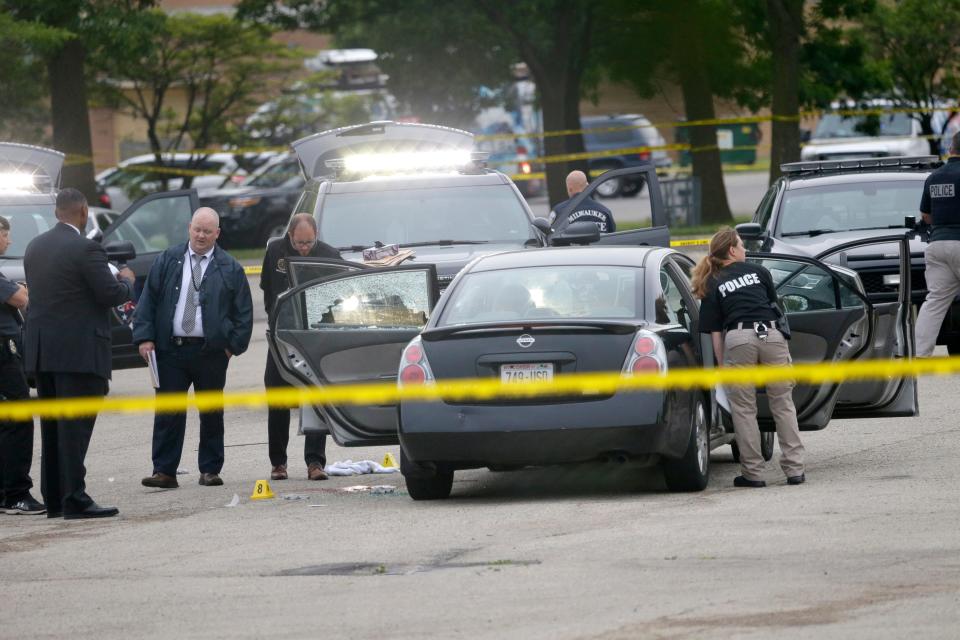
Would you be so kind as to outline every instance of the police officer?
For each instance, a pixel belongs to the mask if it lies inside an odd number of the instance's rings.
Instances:
[[[333,258],[340,259],[340,254],[335,248],[318,240],[316,220],[309,214],[301,213],[292,217],[287,235],[271,242],[267,247],[262,268],[260,286],[264,293],[264,303],[268,316],[272,314],[277,296],[289,287],[287,259],[292,256]],[[287,447],[289,440],[290,408],[270,407],[268,411],[268,451],[272,466],[271,480],[287,480]],[[328,475],[324,472],[325,460],[325,436],[321,434],[305,434],[304,458],[307,465],[307,475],[310,480],[326,480]],[[290,386],[281,376],[272,356],[268,351],[264,380],[265,388]]]
[[[918,357],[929,357],[933,352],[943,319],[960,290],[960,156],[960,131],[953,136],[950,149],[950,156],[946,164],[930,174],[925,182],[920,204],[920,210],[923,222],[932,227],[925,253],[927,295],[918,315],[916,327],[916,349]]]
[[[735,230],[724,226],[711,238],[708,254],[698,263],[693,272],[692,283],[694,294],[702,300],[700,311],[700,331],[711,335],[718,366],[745,367],[759,364],[785,366],[792,363],[785,335],[778,328],[777,298],[771,275],[763,266],[746,262],[746,252],[741,239]],[[764,463],[760,447],[761,440],[756,415],[756,390],[750,386],[731,386],[724,388],[728,396],[740,455],[741,475],[733,479],[736,487],[764,487],[767,483],[762,478]],[[781,467],[791,486],[805,482],[803,459],[804,448],[800,440],[796,412],[792,397],[793,381],[772,383],[766,387],[782,454]]]
[[[15,421],[11,420],[0,421],[0,501],[0,505],[7,514],[39,515],[46,512],[46,507],[33,498],[30,491],[33,485],[30,476],[33,452],[34,427],[32,419]],[[30,396],[23,368],[21,327],[23,322],[21,311],[28,306],[28,290],[22,285],[12,282],[0,272],[0,400],[23,400]],[[0,215],[0,255],[4,254],[10,244],[10,222]]]
[[[569,173],[566,179],[566,183],[569,199],[558,204],[550,214],[549,219],[550,223],[558,232],[571,223],[587,221],[594,222],[598,227],[601,233],[610,233],[616,231],[616,225],[611,211],[605,206],[589,197],[582,200],[575,210],[567,211],[571,200],[583,191],[588,185],[587,177],[583,171],[576,170]]]

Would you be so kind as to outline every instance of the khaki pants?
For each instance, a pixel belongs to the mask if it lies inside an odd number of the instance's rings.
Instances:
[[[944,318],[960,289],[960,240],[941,240],[930,243],[925,250],[925,258],[926,268],[925,275],[928,291],[924,304],[920,308],[915,331],[917,357],[931,357]]]
[[[760,449],[760,434],[757,420],[756,389],[751,386],[730,386],[725,388],[729,401],[734,424],[736,441],[739,449],[742,475],[749,480],[761,480],[765,465]],[[781,468],[787,477],[799,476],[804,472],[803,459],[804,449],[800,440],[796,412],[792,397],[793,381],[767,385],[766,389],[771,411],[774,418],[781,451]],[[766,341],[761,340],[751,328],[728,331],[725,336],[724,349],[724,364],[730,367],[744,367],[758,364],[786,366],[791,363],[788,345],[782,334],[777,329],[770,329]]]

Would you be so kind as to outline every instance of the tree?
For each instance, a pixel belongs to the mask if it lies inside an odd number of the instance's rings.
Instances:
[[[146,121],[148,139],[158,164],[163,164],[163,154],[184,149],[187,139],[198,152],[192,163],[199,166],[211,144],[240,141],[242,123],[254,109],[260,96],[272,94],[293,70],[299,68],[302,55],[270,40],[271,31],[263,26],[239,22],[222,15],[166,14],[160,11],[148,11],[140,15],[124,36],[100,51],[95,61],[99,73],[96,82],[98,94],[110,104],[126,109],[133,115]],[[182,104],[173,107],[174,92],[183,94]],[[183,186],[191,184],[188,176]]]
[[[881,3],[865,23],[865,33],[871,46],[870,54],[880,62],[888,94],[899,106],[913,108],[930,145],[930,153],[939,155],[939,133],[933,126],[934,112],[947,102],[954,103],[960,93],[960,32],[956,29],[960,21],[960,4],[953,0],[902,0],[893,4]]]
[[[590,71],[595,64],[592,48],[596,40],[595,3],[584,0],[529,0],[519,3],[478,0],[456,5],[457,19],[451,23],[451,4],[438,0],[418,0],[408,3],[400,0],[241,0],[238,13],[243,17],[256,17],[286,28],[299,26],[334,34],[357,25],[369,25],[403,16],[403,20],[417,20],[425,35],[410,40],[428,52],[434,46],[429,35],[441,32],[450,24],[470,25],[471,21],[482,21],[472,33],[473,40],[460,41],[453,53],[435,53],[421,58],[421,65],[410,72],[424,72],[432,65],[451,64],[472,68],[479,78],[478,65],[486,66],[499,55],[526,62],[540,93],[544,127],[547,131],[580,128],[579,102],[589,85]],[[578,159],[547,164],[549,194],[552,205],[566,198],[565,175],[574,168],[586,169],[586,160]],[[546,156],[583,153],[582,135],[545,137]],[[442,63],[437,59],[438,54],[453,58]]]
[[[4,64],[0,69],[0,139],[17,141],[25,143],[38,143],[43,141],[43,130],[49,120],[49,107],[45,99],[44,83],[37,80],[44,78],[45,70],[42,56],[46,50],[59,46],[66,35],[58,30],[42,25],[18,21],[9,15],[0,13],[0,48],[4,53]]]
[[[130,16],[151,5],[153,0],[0,0],[0,6],[17,20],[37,26],[57,29],[63,36],[55,45],[45,49],[45,56],[52,124],[52,146],[68,155],[63,172],[63,184],[80,189],[90,200],[96,196],[85,77],[88,54],[102,44],[111,42],[122,33]]]

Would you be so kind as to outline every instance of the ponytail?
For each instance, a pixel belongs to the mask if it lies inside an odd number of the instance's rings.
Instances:
[[[708,294],[708,287],[711,280],[725,265],[729,259],[730,249],[738,245],[739,237],[738,232],[727,226],[723,226],[713,236],[710,241],[708,254],[701,259],[693,269],[691,283],[694,296],[699,299],[705,298]]]

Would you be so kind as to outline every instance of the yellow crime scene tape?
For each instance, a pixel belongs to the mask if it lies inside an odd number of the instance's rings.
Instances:
[[[763,386],[778,382],[794,381],[800,384],[817,384],[908,377],[953,375],[960,372],[960,357],[807,363],[783,367],[767,366],[675,369],[665,373],[628,376],[618,373],[565,374],[550,381],[506,383],[496,378],[459,379],[419,385],[399,386],[394,382],[302,388],[275,388],[254,392],[200,392],[191,396],[179,393],[136,396],[0,402],[0,420],[20,420],[32,417],[51,418],[73,417],[103,413],[177,413],[192,409],[206,411],[237,408],[284,407],[303,405],[375,405],[394,404],[400,401],[485,401],[501,398],[532,398],[546,396],[580,394],[585,396],[608,395],[616,391],[653,391],[675,389],[711,389],[721,385]]]

